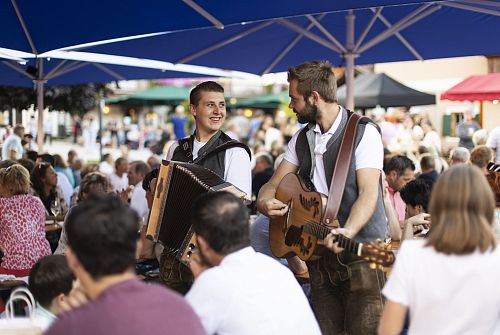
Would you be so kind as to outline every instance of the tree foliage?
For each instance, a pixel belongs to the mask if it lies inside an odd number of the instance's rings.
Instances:
[[[103,84],[82,84],[80,85],[54,86],[46,88],[44,93],[44,106],[52,110],[66,111],[74,115],[82,115],[98,106],[101,92],[105,96],[109,93],[109,89]],[[4,110],[14,108],[17,110],[27,109],[32,105],[36,105],[36,93],[34,89],[29,88],[5,86],[0,86],[0,108]]]
[[[35,103],[36,99],[36,94],[34,90],[30,88],[20,87],[4,86],[0,86],[0,110],[9,110],[14,108],[19,111],[28,108]]]

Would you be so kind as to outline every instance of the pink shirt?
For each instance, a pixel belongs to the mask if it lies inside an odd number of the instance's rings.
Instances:
[[[51,254],[50,246],[45,237],[45,207],[39,198],[29,195],[16,195],[5,198],[0,198],[0,247],[4,253],[1,265],[3,268],[16,270],[25,269],[30,269],[36,262],[40,258]]]
[[[403,201],[399,192],[394,190],[390,187],[387,187],[388,192],[389,192],[391,204],[396,213],[397,217],[400,222],[405,220],[406,209],[406,205],[404,201]]]
[[[148,334],[191,335],[206,335],[203,327],[198,317],[182,296],[164,287],[153,284],[147,284],[136,279],[132,279],[115,284],[107,288],[94,300],[70,311],[62,313],[47,331],[45,335],[62,335],[115,334],[125,335]]]

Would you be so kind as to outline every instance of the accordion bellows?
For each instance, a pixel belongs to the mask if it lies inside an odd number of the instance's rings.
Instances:
[[[160,169],[152,206],[148,220],[147,237],[155,242],[159,242],[168,250],[173,253],[177,253],[177,257],[182,261],[187,249],[194,249],[191,226],[191,207],[195,199],[202,194],[209,192],[226,191],[230,192],[243,199],[246,194],[230,183],[226,182],[215,173],[198,165],[173,161],[163,160]]]

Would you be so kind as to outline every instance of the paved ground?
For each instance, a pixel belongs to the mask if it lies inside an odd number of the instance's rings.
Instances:
[[[82,146],[78,144],[74,144],[69,140],[54,140],[51,145],[45,144],[43,152],[47,152],[51,154],[60,154],[63,158],[67,158],[68,151],[72,149],[78,153],[78,157],[82,159],[86,162],[100,162],[99,151],[99,144],[92,150],[87,150]],[[152,154],[149,149],[141,149],[139,150],[132,150],[128,151],[128,157],[129,161],[140,160],[146,161]],[[103,154],[109,153],[116,159],[127,154],[127,149],[125,148],[122,150],[118,148],[103,148]]]

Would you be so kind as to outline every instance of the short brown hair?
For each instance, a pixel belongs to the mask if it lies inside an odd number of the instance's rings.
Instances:
[[[482,168],[486,167],[488,163],[492,160],[493,156],[493,151],[488,147],[484,145],[480,145],[478,146],[472,150],[470,158],[470,162],[480,168]]]
[[[5,168],[0,169],[0,183],[4,188],[8,190],[11,195],[21,195],[28,194],[30,189],[30,174],[26,168],[19,164],[13,164],[12,166]]]
[[[310,61],[297,66],[289,68],[288,73],[288,81],[297,80],[298,82],[297,90],[305,99],[309,97],[313,91],[317,91],[324,101],[330,103],[337,103],[337,84],[334,72],[334,69],[332,65],[325,61]]]
[[[201,99],[201,92],[215,92],[224,94],[224,88],[219,84],[213,81],[206,81],[199,84],[194,88],[191,90],[190,95],[190,104],[196,106],[197,106],[199,102]]]
[[[102,191],[104,193],[108,193],[112,192],[112,185],[108,177],[104,174],[100,172],[91,172],[84,177],[81,182],[77,200],[79,202],[83,200],[88,196],[91,195],[98,190]]]
[[[19,134],[20,131],[24,131],[25,128],[24,127],[22,124],[16,124],[13,130],[13,131],[15,134]]]
[[[81,176],[82,181],[86,175],[93,172],[98,172],[99,170],[99,165],[97,164],[87,164],[82,170],[80,174]]]
[[[478,168],[472,165],[460,164],[452,167],[445,171],[438,179],[433,189],[430,202],[429,211],[431,219],[431,228],[426,245],[434,247],[436,251],[448,254],[456,254],[460,255],[469,254],[479,248],[480,252],[485,252],[490,248],[495,248],[496,242],[492,230],[492,224],[494,217],[495,204],[493,194],[484,176]]]
[[[435,168],[435,161],[434,157],[429,154],[426,154],[422,156],[420,160],[421,169],[424,170],[434,170]]]

